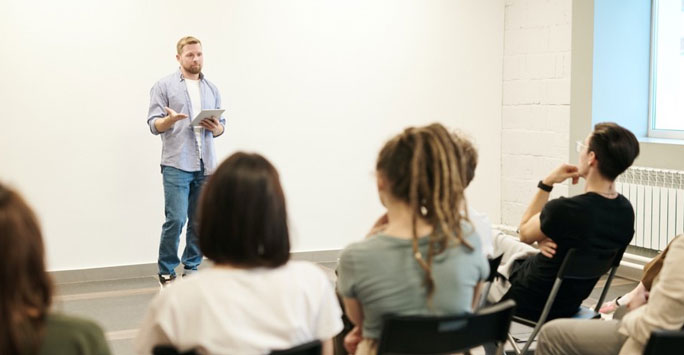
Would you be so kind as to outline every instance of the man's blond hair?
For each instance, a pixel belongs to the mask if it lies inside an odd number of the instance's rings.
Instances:
[[[182,54],[183,47],[190,44],[201,44],[200,40],[194,37],[190,36],[187,36],[180,39],[177,44],[177,53],[178,55]]]

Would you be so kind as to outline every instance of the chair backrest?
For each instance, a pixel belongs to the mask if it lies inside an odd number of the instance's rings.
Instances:
[[[514,300],[508,300],[483,309],[474,314],[455,316],[393,316],[385,318],[378,346],[378,354],[448,354],[464,351],[483,344],[493,342],[502,342],[506,340],[511,320],[514,313],[515,305]]]
[[[684,348],[684,331],[670,331],[661,330],[657,331],[653,331],[645,348],[644,355],[667,354],[674,354],[681,353]]]
[[[322,351],[322,344],[318,339],[304,344],[299,345],[289,349],[272,351],[270,355],[321,355]],[[197,353],[193,350],[180,353],[174,346],[168,345],[158,345],[153,348],[153,355],[194,355]]]
[[[153,348],[152,354],[155,355],[196,355],[196,354],[195,350],[190,350],[186,352],[179,352],[174,346],[170,345],[158,345]]]
[[[270,353],[270,355],[321,355],[322,351],[322,344],[319,340],[315,340],[310,342],[299,345],[289,349],[281,350],[275,350]]]
[[[597,279],[609,271],[612,266],[619,265],[621,257],[621,249],[600,250],[596,249],[589,250],[573,248],[569,250],[558,272],[558,277],[562,279],[577,279],[582,280],[593,279]]]

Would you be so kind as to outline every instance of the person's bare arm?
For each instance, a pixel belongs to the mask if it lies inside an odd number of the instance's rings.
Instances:
[[[344,297],[343,300],[344,305],[346,314],[350,321],[356,325],[361,325],[363,321],[363,313],[361,303],[357,299]]]
[[[334,350],[333,343],[332,339],[327,339],[322,341],[322,350],[321,354],[324,355],[332,355],[334,354]]]
[[[343,300],[346,315],[355,326],[347,335],[344,340],[344,347],[350,354],[354,354],[358,345],[363,338],[362,332],[363,314],[361,303],[357,299],[344,297]]]
[[[472,302],[471,307],[474,312],[477,308],[480,302],[481,293],[482,289],[483,282],[478,282],[475,287],[474,290]]]
[[[542,231],[540,225],[540,213],[543,207],[548,201],[550,193],[544,190],[538,189],[532,201],[522,216],[519,231],[520,241],[529,244],[542,241],[548,237]],[[553,184],[562,182],[571,177],[573,184],[576,184],[579,178],[578,169],[575,165],[563,164],[550,173],[542,182],[546,185],[553,186]]]

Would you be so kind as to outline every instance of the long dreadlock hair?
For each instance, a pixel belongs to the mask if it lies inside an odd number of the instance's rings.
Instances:
[[[409,204],[412,211],[412,244],[414,257],[425,273],[425,282],[429,302],[434,292],[435,286],[431,268],[434,256],[444,252],[449,245],[462,244],[472,250],[472,246],[464,239],[460,221],[468,220],[463,190],[466,184],[465,165],[462,148],[443,125],[436,123],[423,127],[410,127],[386,143],[379,154],[376,166],[377,171],[383,174],[389,184],[391,194],[396,198]],[[418,218],[424,219],[433,226],[433,231],[429,237],[427,256],[423,256],[418,247],[417,222]]]

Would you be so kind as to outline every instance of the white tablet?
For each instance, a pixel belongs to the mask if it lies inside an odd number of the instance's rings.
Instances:
[[[210,109],[206,110],[203,110],[195,116],[191,123],[192,126],[199,126],[201,121],[204,119],[209,118],[213,116],[217,118],[218,119],[225,110],[226,109]]]

